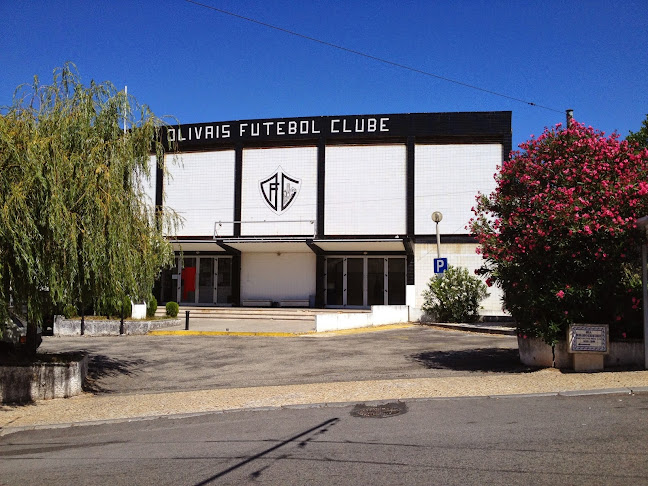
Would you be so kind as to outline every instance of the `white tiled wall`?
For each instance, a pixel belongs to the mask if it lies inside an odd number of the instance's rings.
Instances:
[[[439,226],[440,234],[469,234],[466,226],[473,215],[471,209],[475,204],[475,197],[479,191],[485,194],[491,193],[495,188],[494,176],[497,166],[503,162],[502,144],[466,144],[462,145],[415,145],[415,234],[436,234],[435,224],[431,219],[431,215],[435,210],[443,213],[443,219]]]
[[[316,256],[313,252],[303,253],[251,253],[242,253],[241,260],[241,299],[268,299],[277,301],[291,299],[307,300],[315,295],[316,275]]]
[[[339,235],[404,234],[406,230],[406,147],[403,143],[398,145],[346,146],[326,146],[325,221],[325,234],[330,235]]]
[[[175,210],[184,220],[178,231],[178,236],[213,236],[215,223],[219,221],[231,222],[234,218],[234,178],[235,154],[233,150],[193,153],[187,153],[176,156],[167,155],[165,161],[169,175],[165,179],[165,204]],[[233,223],[225,223],[217,227],[220,236],[231,236],[233,232]]]
[[[423,303],[422,292],[427,289],[430,278],[434,277],[434,260],[437,256],[436,244],[424,244],[418,243],[414,245],[415,265],[415,281],[416,307],[420,308]],[[440,249],[441,257],[448,258],[448,265],[467,268],[470,274],[474,276],[474,270],[482,266],[483,258],[475,252],[478,244],[445,244],[441,241]],[[501,307],[501,289],[494,286],[487,289],[491,295],[482,302],[481,315],[505,315]]]
[[[246,222],[254,221],[256,223],[242,223],[241,228],[241,236],[264,235],[314,235],[315,229],[317,194],[317,147],[290,147],[288,148],[270,148],[244,149],[243,154],[241,221]],[[291,205],[283,212],[278,213],[268,206],[261,191],[260,183],[274,174],[280,168],[287,175],[299,181],[297,194]],[[259,223],[267,220],[270,223]]]

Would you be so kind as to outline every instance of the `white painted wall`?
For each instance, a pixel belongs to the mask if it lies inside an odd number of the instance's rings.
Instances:
[[[325,218],[325,234],[330,235],[338,235],[404,234],[406,230],[406,145],[390,145],[326,146]]]
[[[431,214],[435,211],[442,211],[443,219],[439,226],[440,234],[469,234],[466,226],[473,215],[471,209],[475,204],[475,197],[479,191],[489,195],[495,188],[494,175],[503,158],[502,144],[427,145],[417,144],[415,148],[415,234],[436,234],[435,224],[431,219]]]
[[[316,277],[316,257],[313,252],[306,253],[242,253],[241,258],[241,299],[266,299],[277,301],[284,299],[301,299],[306,300],[315,295]]]
[[[243,154],[241,221],[269,221],[269,223],[253,223],[241,225],[241,236],[266,235],[314,235],[315,229],[317,194],[317,147],[289,147],[287,148],[270,148],[244,149]],[[290,206],[279,214],[269,207],[264,198],[260,188],[260,183],[277,172],[279,168],[292,178],[299,180],[298,192]],[[285,222],[287,221],[303,221],[301,222]]]
[[[165,161],[169,175],[165,179],[164,192],[166,206],[174,209],[184,220],[178,231],[178,236],[212,236],[214,232],[214,224],[219,221],[231,222],[234,218],[234,180],[235,154],[233,150],[211,152],[187,153],[176,156],[167,154]],[[222,236],[233,236],[233,224],[227,223],[218,227],[218,234]]]
[[[433,262],[437,255],[436,244],[426,244],[418,243],[414,245],[415,265],[415,281],[416,307],[420,308],[423,303],[422,292],[427,289],[430,278],[434,277],[434,266]],[[482,266],[483,260],[481,256],[475,253],[478,244],[445,244],[441,242],[441,257],[447,257],[449,265],[467,268],[470,274],[474,276],[474,270]],[[491,295],[482,302],[481,315],[507,315],[501,309],[501,289],[494,286],[487,289]]]
[[[367,313],[340,313],[334,314],[330,313],[315,315],[315,322],[316,332],[324,332],[328,331],[350,329],[385,325],[407,323],[409,320],[409,307],[406,305],[379,305],[375,306],[371,306],[371,312]]]

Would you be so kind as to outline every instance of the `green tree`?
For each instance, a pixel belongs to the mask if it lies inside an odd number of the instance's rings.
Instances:
[[[496,175],[497,186],[493,194],[479,196],[471,228],[479,242],[484,262],[479,272],[502,288],[504,305],[516,321],[521,333],[543,338],[550,345],[563,338],[570,323],[608,323],[613,336],[641,337],[641,280],[639,251],[642,236],[636,225],[637,218],[648,214],[648,149],[638,149],[636,144],[620,140],[616,133],[608,138],[601,132],[573,121],[569,128],[547,128],[542,135],[520,145],[521,151],[514,151]]]
[[[149,109],[108,82],[83,85],[73,64],[54,69],[52,85],[42,85],[35,76],[33,84],[17,88],[12,105],[0,112],[0,314],[6,315],[9,305],[25,307],[29,324],[28,341],[34,342],[35,330],[47,308],[75,305],[81,316],[89,308],[99,312],[120,307],[124,299],[143,300],[149,296],[155,279],[162,267],[172,262],[173,250],[162,234],[175,228],[175,215],[157,211],[152,201],[146,197],[145,188],[156,160],[160,163],[165,152],[157,136],[162,123]]]
[[[630,142],[634,142],[638,144],[642,148],[648,148],[648,113],[645,120],[642,123],[642,127],[636,132],[630,131],[628,136],[625,138]]]

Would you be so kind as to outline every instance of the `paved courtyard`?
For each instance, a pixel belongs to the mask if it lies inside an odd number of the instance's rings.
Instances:
[[[434,329],[427,326],[414,326],[403,329],[339,335],[282,337],[224,336],[140,336],[44,338],[41,352],[86,351],[90,354],[90,383],[93,391],[113,393],[150,393],[172,391],[349,381],[355,381],[453,376],[524,371],[517,358],[516,337]]]

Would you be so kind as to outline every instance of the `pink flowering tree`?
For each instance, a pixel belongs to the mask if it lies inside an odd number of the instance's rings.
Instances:
[[[491,195],[479,195],[470,226],[480,244],[484,263],[477,272],[488,277],[487,284],[497,283],[503,290],[503,304],[516,321],[521,335],[542,337],[550,345],[563,338],[569,323],[608,323],[613,337],[641,337],[640,233],[635,224],[637,218],[648,214],[648,149],[640,149],[636,143],[620,140],[616,134],[608,137],[601,132],[574,122],[568,129],[559,125],[520,145],[521,151],[514,151],[496,175],[497,187]]]

